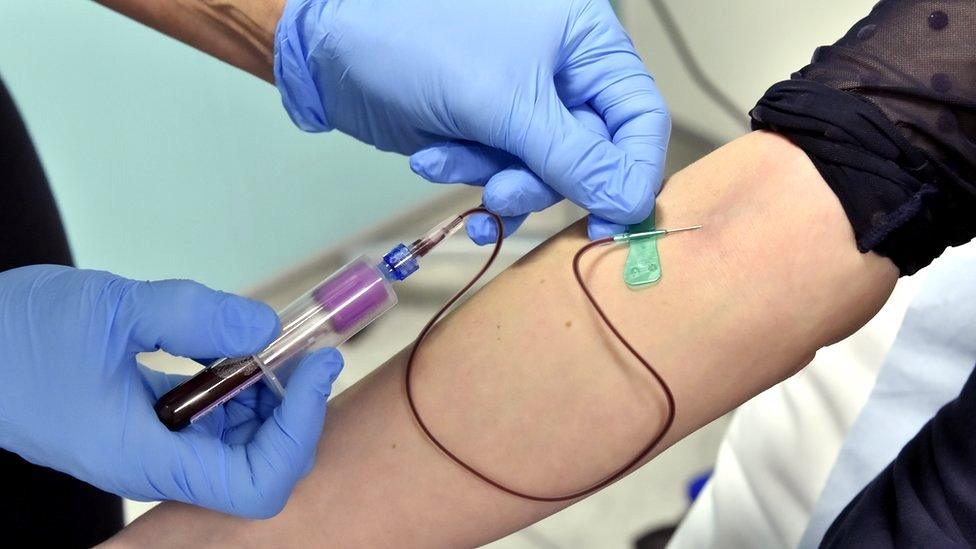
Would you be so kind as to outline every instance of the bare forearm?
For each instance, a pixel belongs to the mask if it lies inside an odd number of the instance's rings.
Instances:
[[[661,226],[701,222],[705,229],[660,241],[664,278],[656,287],[634,292],[621,281],[625,249],[613,248],[595,254],[583,270],[600,301],[628,339],[668,379],[677,400],[677,416],[665,447],[802,367],[820,347],[848,335],[875,313],[892,289],[898,272],[888,260],[858,253],[839,203],[801,151],[774,135],[754,134],[719,150],[671,179],[657,204]],[[418,356],[415,378],[417,403],[432,430],[454,451],[483,472],[521,491],[552,496],[587,487],[628,460],[659,428],[665,411],[659,390],[644,370],[618,346],[595,316],[574,283],[569,265],[574,252],[587,240],[579,224],[555,238],[502,275],[441,324]],[[133,525],[116,542],[275,544],[327,543],[337,546],[474,546],[514,531],[560,509],[569,503],[538,503],[510,496],[478,480],[439,453],[421,434],[406,407],[403,384],[404,353],[334,400],[315,470],[304,480],[281,515],[266,522],[248,522],[176,504],[164,504]]]
[[[273,83],[273,40],[276,26],[282,12],[285,0],[96,0],[101,4],[263,79]]]

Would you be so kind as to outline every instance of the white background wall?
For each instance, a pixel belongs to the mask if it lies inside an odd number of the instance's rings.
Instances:
[[[788,78],[791,73],[807,64],[816,46],[830,44],[839,38],[857,21],[866,15],[874,4],[874,0],[666,0],[666,4],[683,32],[701,66],[717,85],[739,106],[743,117],[770,85]],[[720,111],[696,86],[683,68],[647,0],[617,0],[616,5],[646,65],[651,69],[672,110],[675,121],[723,142],[743,132],[741,126]]]

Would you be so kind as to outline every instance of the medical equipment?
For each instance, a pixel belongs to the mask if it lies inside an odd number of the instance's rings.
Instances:
[[[311,350],[324,347],[334,347],[344,342],[389,310],[398,302],[394,284],[405,279],[419,269],[419,259],[425,256],[438,244],[463,226],[463,216],[454,216],[437,225],[409,246],[400,243],[379,261],[373,261],[363,256],[356,258],[279,312],[282,328],[279,336],[264,350],[252,356],[220,359],[161,397],[154,408],[159,418],[170,430],[180,430],[258,381],[262,379],[281,397],[285,392],[278,376],[294,365]]]
[[[660,238],[674,233],[701,229],[702,225],[697,225],[675,229],[653,229],[615,235],[592,241],[583,246],[576,252],[572,264],[575,279],[588,300],[605,325],[628,351],[649,373],[661,389],[666,401],[666,415],[663,423],[657,432],[631,459],[598,482],[586,488],[566,494],[550,496],[526,493],[510,487],[490,477],[462,459],[434,435],[423,419],[417,407],[412,390],[412,376],[415,358],[420,347],[434,326],[443,316],[488,270],[500,251],[503,235],[503,222],[500,216],[483,208],[476,208],[463,213],[459,217],[464,218],[476,213],[487,213],[497,226],[496,239],[492,253],[479,272],[432,317],[421,331],[412,348],[405,367],[405,383],[408,405],[414,419],[429,441],[450,459],[476,477],[499,490],[524,499],[542,502],[559,502],[572,500],[589,495],[611,484],[625,475],[655,450],[674,422],[676,411],[675,399],[669,385],[660,374],[627,340],[610,320],[586,284],[580,268],[581,259],[591,250],[608,245],[638,242],[645,239]]]
[[[673,424],[676,409],[674,397],[668,384],[652,365],[628,342],[610,320],[586,285],[580,267],[581,258],[589,251],[602,246],[635,242],[702,228],[698,225],[674,229],[652,229],[614,235],[587,243],[576,252],[572,264],[574,275],[586,297],[605,325],[659,385],[666,400],[667,410],[663,425],[644,447],[625,464],[594,485],[568,494],[552,496],[528,494],[509,487],[483,473],[460,458],[432,433],[419,412],[413,394],[412,375],[417,352],[437,321],[482,278],[500,253],[504,230],[501,217],[483,207],[477,207],[447,219],[408,246],[401,244],[395,247],[378,263],[360,256],[315,287],[281,312],[282,332],[266,349],[250,357],[221,359],[160,398],[155,410],[162,422],[173,430],[181,429],[262,378],[279,391],[283,391],[277,378],[280,369],[313,348],[339,345],[393,307],[398,302],[392,283],[404,280],[419,268],[418,260],[461,227],[470,215],[487,214],[497,226],[495,243],[489,257],[474,277],[442,306],[421,331],[412,348],[405,367],[405,387],[408,406],[416,422],[430,442],[456,463],[480,479],[502,491],[528,500],[548,502],[566,501],[589,495],[621,478],[655,449]]]
[[[381,150],[411,155],[410,167],[423,178],[442,183],[476,183],[483,187],[484,204],[505,217],[509,234],[528,213],[541,211],[565,198],[589,211],[590,235],[606,236],[646,217],[662,185],[670,120],[665,102],[609,2],[527,2],[523,0],[430,1],[424,0],[288,0],[274,38],[274,80],[290,118],[303,130],[319,132],[336,129]],[[595,132],[565,105],[592,107]],[[488,245],[493,240],[474,230],[472,238]]]
[[[615,242],[630,242],[629,250],[623,273],[624,282],[631,288],[636,289],[642,286],[658,282],[663,275],[660,257],[658,252],[656,236],[664,236],[671,233],[700,229],[700,225],[678,229],[669,229],[656,230],[653,213],[648,219],[639,224],[630,226],[628,233],[614,236]]]
[[[629,287],[634,288],[649,284],[653,284],[659,281],[663,274],[657,244],[657,239],[653,238],[633,240],[630,244],[623,274],[624,281]],[[654,213],[644,221],[638,225],[633,225],[628,228],[631,233],[655,229]]]

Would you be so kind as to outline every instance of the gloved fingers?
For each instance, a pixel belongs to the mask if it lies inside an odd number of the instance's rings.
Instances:
[[[434,182],[456,183],[460,182],[481,185],[489,184],[497,178],[507,182],[506,187],[518,187],[518,180],[531,188],[520,196],[485,193],[484,200],[487,207],[503,216],[504,236],[514,233],[527,217],[524,213],[508,216],[489,205],[489,201],[505,209],[517,209],[528,200],[538,205],[536,211],[547,207],[544,196],[556,194],[539,182],[535,176],[508,153],[481,144],[469,142],[451,142],[426,149],[420,152],[431,155],[420,162],[411,157],[411,167],[421,176]],[[478,245],[487,245],[495,242],[497,233],[496,223],[487,215],[474,215],[468,219],[466,226],[469,237]],[[504,168],[514,162],[518,163],[510,169]],[[529,198],[526,194],[531,194],[537,198]]]
[[[576,106],[569,109],[571,115],[575,118],[587,129],[595,133],[604,139],[610,140],[610,134],[605,121],[590,105],[584,103]]]
[[[521,208],[528,213],[508,216],[503,216],[506,238],[515,232],[527,217],[529,213],[540,211],[562,200],[562,197],[553,191],[533,175],[535,183],[525,183],[529,193],[533,191],[532,187],[536,187],[540,193],[547,193],[546,198],[552,199],[548,204],[543,201],[524,203],[520,206],[520,201],[507,198],[501,200],[492,197],[506,192],[497,190],[490,194],[489,189],[494,178],[489,182],[485,192],[485,204],[490,210],[500,214],[514,213]],[[496,225],[492,219],[484,215],[472,217],[468,222],[468,233],[477,244],[482,245],[495,243]],[[590,239],[594,240],[626,232],[628,226],[609,221],[591,214],[588,218],[588,235]],[[509,171],[505,169],[499,176]],[[521,190],[516,193],[525,192]]]
[[[541,211],[561,201],[564,197],[547,185],[523,164],[519,162],[499,172],[487,182],[483,196],[484,205],[492,211],[504,217],[506,236],[514,232],[525,219],[527,214]],[[570,113],[588,130],[605,139],[610,138],[605,124],[601,117],[587,105],[583,104],[570,109]],[[482,218],[469,223],[469,234],[477,234],[476,242],[480,244],[489,244],[494,242],[496,232],[494,223],[484,215]],[[594,239],[623,232],[624,226],[591,216],[590,227],[590,237]]]
[[[155,282],[124,281],[130,285],[122,293],[115,319],[117,327],[125,331],[129,338],[129,352],[142,352],[163,349],[178,356],[225,356],[232,357],[249,355],[265,347],[279,331],[279,320],[273,310],[265,304],[238,296],[210,289],[196,282],[181,280],[168,280]]]
[[[587,103],[578,107],[571,109],[571,113],[585,126],[592,131],[596,132],[605,139],[610,139],[609,131],[603,118],[594,111]],[[627,231],[627,225],[612,222],[591,214],[588,218],[588,235],[591,240],[595,240]]]
[[[546,184],[522,163],[518,162],[495,174],[485,185],[484,204],[490,210],[503,216],[514,217],[543,210],[561,201],[564,197]],[[575,118],[587,129],[604,138],[609,138],[605,123],[594,110],[585,104],[570,109],[570,114]]]
[[[267,385],[262,378],[262,381],[251,385],[232,399],[230,403],[242,404],[248,407],[267,411],[261,418],[267,417],[279,401],[277,396]],[[219,360],[219,358],[192,358],[191,360],[205,368],[209,367]],[[268,401],[266,404],[264,400]]]
[[[605,220],[594,215],[588,216],[588,235],[591,240],[595,240],[626,232],[628,226],[615,223]]]
[[[281,400],[262,380],[252,385],[223,405],[223,417],[218,417],[217,413],[209,414],[200,419],[197,423],[206,422],[209,418],[220,419],[219,423],[213,425],[213,431],[221,433],[221,440],[228,444],[235,445],[245,445],[254,439],[255,435],[279,405]]]
[[[410,157],[410,166],[414,172],[429,181],[437,183],[462,183],[482,186],[495,174],[517,160],[511,155],[503,151],[474,142],[464,141],[452,141],[437,144],[418,151]]]
[[[624,150],[635,160],[649,164],[656,183],[662,179],[671,122],[667,108],[652,76],[648,73],[627,35],[607,2],[589,2],[577,17],[576,36],[580,37],[555,77],[557,90],[565,102],[570,105],[589,103],[606,123],[613,143]]]
[[[584,105],[571,109],[571,113],[590,130],[595,132],[605,139],[609,139],[609,131],[603,118],[585,103]],[[594,240],[622,233],[627,230],[627,225],[616,223],[591,214],[588,218],[588,235],[591,240]]]
[[[605,82],[605,86],[598,90],[588,101],[605,122],[615,144],[620,147],[637,160],[654,166],[662,177],[671,127],[670,114],[652,78],[645,72],[636,57],[625,57],[624,61],[629,61],[632,65],[630,74]]]
[[[514,233],[525,220],[529,213],[541,211],[561,201],[563,196],[547,185],[522,163],[510,154],[478,143],[457,141],[439,144],[420,151],[411,158],[411,166],[419,175],[433,181],[454,183],[461,182],[485,185],[483,201],[487,208],[503,217],[505,237]],[[497,232],[495,223],[487,216],[473,216],[467,223],[468,235],[480,246],[494,243]],[[570,109],[572,116],[576,117],[585,128],[604,138],[609,136],[604,121],[586,104]]]
[[[278,404],[277,396],[268,388],[262,379],[243,390],[224,404],[224,410],[231,424],[239,423],[245,419],[254,418],[266,419]],[[271,395],[271,400],[266,397],[265,392]],[[261,411],[266,411],[262,416]]]
[[[193,425],[203,432],[211,434],[223,433],[222,439],[229,443],[242,443],[252,439],[258,425],[251,425],[268,417],[277,404],[276,396],[260,382],[243,390],[232,399],[223,405],[221,415],[217,409],[201,418]],[[187,375],[165,373],[138,363],[139,372],[153,399],[157,399],[191,377]],[[214,360],[207,360],[200,363],[209,364]]]
[[[325,414],[326,402],[331,393],[332,385],[342,370],[344,363],[342,355],[335,348],[327,348],[312,353],[303,359],[289,379],[286,389],[285,396],[273,414],[278,430],[272,429],[266,434],[273,443],[276,439],[271,435],[288,434],[288,440],[295,443],[301,442],[308,443],[302,450],[313,450],[321,432]],[[260,438],[256,442],[260,443],[264,442]]]
[[[310,355],[303,360],[290,379],[284,399],[268,420],[260,427],[248,449],[262,456],[261,464],[257,470],[252,471],[256,487],[268,500],[269,507],[260,510],[262,516],[272,516],[283,506],[295,483],[310,471],[313,463],[317,444],[324,425],[327,401],[333,384],[343,366],[342,356],[334,349],[324,349]]]
[[[547,185],[521,162],[516,162],[492,176],[486,183],[483,198],[484,205],[492,211],[506,217],[514,218],[530,213],[541,211],[561,201],[563,196]],[[588,129],[603,137],[608,137],[606,127],[601,118],[586,104],[570,109],[571,114],[576,118]]]
[[[421,150],[410,157],[410,168],[418,175],[432,182],[439,183],[462,183],[474,185],[484,185],[503,170],[521,163],[517,158],[507,152],[472,141],[451,141],[436,144]],[[572,114],[588,128],[609,140],[609,135],[604,122],[592,108],[585,104],[570,109]],[[525,169],[537,182],[538,178]]]
[[[485,214],[475,214],[468,218],[466,225],[466,229],[469,236],[477,245],[489,245],[495,243],[497,236],[497,225],[493,218]],[[518,229],[528,216],[528,214],[511,217],[502,217],[503,227],[503,237],[510,236]]]
[[[271,415],[255,429],[255,422],[245,413],[237,414],[211,413],[180,434],[163,432],[175,455],[163,459],[173,462],[176,469],[159,469],[150,481],[153,491],[149,496],[155,499],[173,499],[243,517],[256,519],[273,517],[283,508],[296,483],[311,470],[317,443],[322,431],[327,401],[332,385],[342,366],[342,356],[334,349],[325,349],[306,356],[290,379],[285,397]],[[259,401],[263,398],[260,393],[269,391],[255,388]]]
[[[631,40],[607,1],[581,3],[581,12],[575,16],[574,31],[566,40],[566,59],[554,74],[556,87],[565,104],[572,106],[589,103],[606,122],[612,136],[628,121],[650,112],[659,116],[658,128],[670,125],[667,109],[653,78],[645,67]]]
[[[502,216],[510,218],[541,211],[561,201],[563,197],[543,182],[523,164],[519,163],[503,170],[494,175],[486,184],[483,194],[483,203],[490,210]],[[506,235],[510,234],[506,229]]]
[[[553,189],[591,213],[615,223],[632,224],[643,220],[651,213],[656,193],[660,187],[660,172],[658,167],[634,159],[612,143],[587,128],[566,110],[553,89],[546,100],[534,106],[535,112],[526,120],[527,127],[523,128],[524,144],[508,144],[521,155],[525,164]]]
[[[247,388],[225,404],[224,409],[226,420],[224,424],[225,432],[224,440],[231,443],[239,443],[243,444],[251,440],[259,427],[272,415],[281,402],[279,396],[262,380]]]
[[[138,362],[137,366],[144,381],[149,388],[151,393],[158,398],[190,377],[190,376],[175,374],[168,374],[151,368]]]

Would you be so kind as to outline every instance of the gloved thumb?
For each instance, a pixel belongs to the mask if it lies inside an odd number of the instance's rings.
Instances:
[[[201,284],[186,280],[169,280],[154,282],[139,282],[119,279],[119,284],[126,285],[120,299],[115,324],[128,331],[129,352],[153,351],[161,348],[175,355],[191,357],[233,357],[251,354],[266,346],[279,330],[278,317],[271,308],[262,303],[235,295],[213,290]]]
[[[309,472],[313,464],[317,445],[324,425],[327,402],[333,384],[343,366],[343,359],[338,351],[330,348],[318,351],[305,358],[290,377],[283,400],[274,413],[259,429],[250,445],[263,457],[267,465],[254,472],[255,483],[260,492],[266,496],[269,502],[276,502],[283,506],[295,483]]]
[[[526,126],[513,134],[521,136],[521,142],[506,143],[506,150],[517,156],[552,189],[602,219],[621,224],[632,224],[640,222],[649,216],[662,180],[661,167],[640,161],[606,138],[590,130],[570,113],[553,90],[549,100],[535,104],[531,116],[520,117]]]

